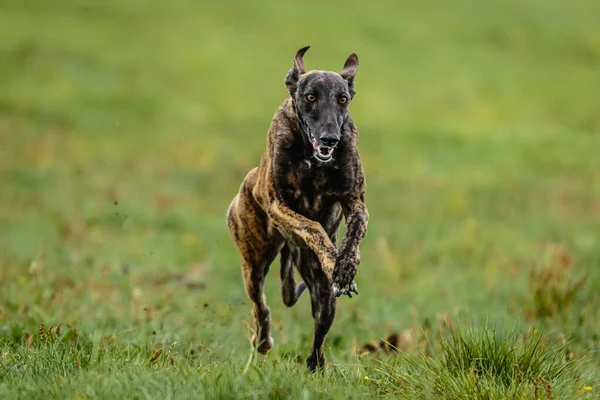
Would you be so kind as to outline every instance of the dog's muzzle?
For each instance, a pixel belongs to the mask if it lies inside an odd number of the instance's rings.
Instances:
[[[331,160],[335,147],[337,146],[338,140],[323,140],[324,144],[319,144],[312,134],[309,134],[309,139],[313,148],[313,154],[316,159],[322,162],[327,162]]]

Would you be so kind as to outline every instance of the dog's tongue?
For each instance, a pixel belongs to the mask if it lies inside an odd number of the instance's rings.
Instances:
[[[316,141],[312,141],[312,145],[314,150],[317,151],[319,150],[319,146]]]

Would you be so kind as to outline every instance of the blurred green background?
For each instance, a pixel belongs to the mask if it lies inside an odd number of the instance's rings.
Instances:
[[[216,359],[242,365],[248,345],[243,320],[251,321],[250,306],[243,289],[238,254],[227,233],[224,214],[247,171],[259,164],[272,115],[288,94],[283,82],[297,48],[312,45],[304,60],[308,69],[340,70],[347,56],[355,51],[361,60],[351,110],[360,132],[360,150],[367,179],[367,202],[371,217],[357,279],[360,296],[341,300],[326,354],[347,361],[356,345],[446,314],[460,320],[525,320],[527,324],[547,323],[593,353],[595,366],[599,365],[600,279],[600,3],[596,1],[473,1],[469,0],[305,2],[253,1],[142,1],[3,0],[0,7],[0,321],[8,336],[24,335],[40,325],[73,324],[84,332],[116,335],[121,342],[142,343],[148,335],[179,341],[183,346],[207,345]],[[277,272],[267,278],[267,298],[273,314],[275,343],[272,358],[308,354],[313,329],[308,296],[291,310],[281,304]],[[561,268],[556,290],[566,297],[562,306],[535,270]],[[568,298],[571,282],[584,276],[586,281]]]

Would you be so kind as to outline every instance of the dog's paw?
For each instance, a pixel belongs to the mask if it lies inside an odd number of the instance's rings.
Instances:
[[[353,278],[357,270],[358,264],[361,262],[355,253],[346,254],[341,253],[336,260],[336,266],[333,274],[332,283],[333,292],[336,297],[346,294],[351,298],[353,293],[358,294],[357,286]]]
[[[357,294],[358,294],[357,284],[356,284],[354,280],[352,280],[352,281],[348,286],[344,287],[340,287],[335,283],[334,282],[332,286],[333,290],[335,296],[338,297],[342,295],[348,295],[348,297],[352,298],[352,293]]]
[[[323,371],[324,369],[325,363],[325,359],[322,354],[320,356],[316,354],[312,353],[311,353],[307,359],[306,362],[308,368],[310,372],[314,373],[318,371]]]
[[[256,348],[259,353],[263,354],[267,354],[274,344],[274,340],[273,339],[270,335],[266,338],[262,338],[259,342],[258,337],[255,333],[252,337],[251,342],[252,340],[252,345]]]

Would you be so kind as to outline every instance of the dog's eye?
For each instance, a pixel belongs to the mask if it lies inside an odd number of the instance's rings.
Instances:
[[[308,101],[313,102],[317,99],[316,98],[313,94],[308,94],[306,97]]]
[[[341,104],[345,104],[347,101],[347,97],[345,96],[341,96],[339,99],[339,103]]]

